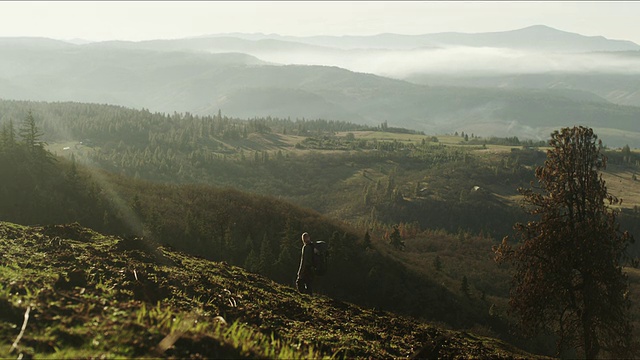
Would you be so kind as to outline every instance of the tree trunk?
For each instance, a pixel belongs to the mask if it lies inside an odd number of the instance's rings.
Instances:
[[[594,326],[592,311],[592,296],[594,296],[592,290],[594,290],[593,281],[590,274],[585,274],[583,280],[583,291],[584,307],[581,318],[583,330],[585,359],[596,359],[599,353],[600,349],[598,340]]]

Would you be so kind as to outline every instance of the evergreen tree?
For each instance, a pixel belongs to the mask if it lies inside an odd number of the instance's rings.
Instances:
[[[25,118],[19,131],[19,134],[24,144],[31,153],[35,153],[38,152],[44,148],[45,143],[41,141],[42,134],[36,125],[34,116],[31,110],[28,110],[27,115]]]
[[[269,238],[265,233],[263,239],[261,243],[259,257],[259,265],[260,273],[268,276],[272,275],[273,270],[273,266],[276,260]]]
[[[467,277],[465,276],[462,277],[461,283],[460,290],[465,296],[470,297],[470,290]]]
[[[364,189],[364,193],[363,202],[365,207],[367,207],[371,204],[372,200],[371,200],[372,198],[371,191],[369,186],[365,185]]]
[[[0,140],[0,147],[6,150],[12,149],[16,143],[16,135],[12,119],[7,122],[9,123],[3,125],[2,134]]]
[[[80,186],[81,179],[80,175],[79,175],[74,154],[72,154],[71,157],[71,164],[69,170],[67,174],[68,183],[72,189],[76,189]]]
[[[331,238],[329,241],[329,251],[334,259],[337,259],[342,257],[344,249],[343,248],[342,239],[339,233],[340,232],[334,231],[332,234]]]
[[[622,153],[624,163],[631,163],[631,152],[630,148],[628,144],[626,144],[622,149],[621,153]]]
[[[370,249],[372,248],[372,244],[370,235],[368,229],[365,233],[363,241],[363,245],[364,249]]]
[[[242,256],[241,251],[241,245],[234,237],[233,231],[229,224],[225,229],[223,237],[223,246],[227,255],[227,259],[233,264],[239,264],[239,260]]]
[[[514,226],[521,241],[520,247],[513,248],[506,237],[496,251],[498,261],[510,261],[516,264],[510,303],[519,316],[522,327],[532,333],[549,329],[558,335],[558,352],[569,346],[576,348],[587,358],[596,358],[604,350],[615,356],[629,347],[631,328],[627,312],[629,301],[625,295],[627,291],[627,276],[622,271],[622,262],[628,245],[632,239],[628,232],[620,232],[616,218],[617,212],[610,210],[609,204],[618,204],[619,200],[608,192],[599,170],[606,167],[606,157],[601,154],[601,143],[590,128],[572,127],[553,132],[544,166],[538,167],[535,172],[539,185],[539,189],[520,189],[526,207],[538,220]]]
[[[433,262],[434,267],[436,271],[441,271],[442,269],[442,262],[440,257],[438,256],[440,255],[436,255]]]
[[[402,238],[400,234],[399,227],[395,225],[392,232],[389,237],[389,243],[396,249],[400,250],[404,250],[405,246],[404,240],[402,240]]]
[[[246,259],[245,258],[244,267],[245,269],[251,272],[259,273],[262,271],[261,266],[260,258],[258,253],[252,248],[249,252],[249,253]]]

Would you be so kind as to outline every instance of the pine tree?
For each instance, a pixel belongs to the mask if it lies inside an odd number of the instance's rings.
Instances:
[[[28,110],[27,115],[25,118],[19,131],[19,134],[22,139],[23,143],[32,154],[38,152],[44,148],[45,143],[41,141],[42,134],[36,125],[34,117],[31,110]]]
[[[256,253],[255,249],[252,248],[249,252],[249,253],[246,259],[245,258],[244,267],[245,269],[251,272],[259,273],[262,271],[261,266],[260,259],[258,253]]]
[[[433,263],[435,270],[439,272],[440,271],[442,270],[442,262],[440,257],[438,256],[440,255],[436,255],[434,259]]]
[[[370,249],[372,248],[372,244],[370,235],[368,229],[365,233],[363,241],[363,245],[364,249]]]
[[[468,297],[470,297],[470,290],[468,280],[466,276],[463,276],[462,280],[461,281],[461,285],[460,289],[463,294]]]
[[[268,236],[265,234],[261,243],[259,257],[259,272],[264,275],[272,275],[273,266],[275,262],[275,256]]]
[[[333,258],[340,258],[342,255],[343,251],[343,247],[342,240],[339,233],[340,232],[334,231],[330,240],[328,245],[329,247],[329,251],[333,256]]]
[[[622,149],[621,154],[622,152],[623,159],[623,163],[631,163],[631,152],[630,148],[628,144],[626,144]]]
[[[400,250],[404,250],[405,246],[404,240],[402,240],[402,238],[400,234],[399,227],[395,225],[392,232],[389,237],[389,242],[395,249]]]
[[[609,204],[619,204],[619,199],[609,193],[599,171],[606,167],[606,157],[600,153],[601,143],[590,128],[572,127],[553,132],[544,166],[538,167],[535,172],[539,185],[538,189],[519,189],[524,198],[524,205],[537,220],[514,225],[522,244],[514,249],[506,237],[496,251],[496,260],[512,262],[515,268],[510,304],[520,317],[520,323],[524,329],[534,333],[549,329],[558,335],[558,352],[569,346],[579,349],[586,358],[596,358],[603,349],[614,355],[629,348],[631,329],[627,310],[629,302],[625,295],[627,291],[627,275],[621,271],[628,244],[632,239],[628,232],[621,232],[616,219],[617,213],[609,208]]]
[[[0,141],[0,145],[3,149],[8,150],[13,148],[16,144],[16,135],[12,119],[9,122],[3,125],[2,134]]]
[[[76,189],[80,183],[81,179],[79,174],[77,168],[76,162],[74,154],[71,154],[71,164],[68,172],[67,175],[68,182],[72,189]]]

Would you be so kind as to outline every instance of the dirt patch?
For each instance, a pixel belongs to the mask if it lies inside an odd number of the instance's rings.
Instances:
[[[182,337],[177,340],[172,348],[168,349],[163,355],[170,358],[180,358],[203,359],[207,358],[214,359],[242,359],[253,358],[253,356],[248,356],[244,355],[236,348],[224,344],[216,339],[209,336],[203,335],[204,336],[186,337]]]
[[[83,228],[78,222],[64,225],[50,225],[43,227],[42,234],[49,238],[53,238],[57,237],[61,238],[70,239],[83,242],[87,242],[92,240],[94,233],[85,228]]]

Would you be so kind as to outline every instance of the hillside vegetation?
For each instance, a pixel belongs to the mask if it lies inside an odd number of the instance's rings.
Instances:
[[[481,138],[471,134],[429,135],[409,130],[390,127],[385,123],[372,127],[337,121],[260,118],[245,120],[221,116],[201,117],[185,114],[166,115],[111,106],[69,103],[0,102],[5,116],[0,144],[0,168],[12,170],[0,173],[0,220],[47,227],[75,222],[105,234],[117,235],[122,239],[143,238],[145,242],[235,266],[269,278],[291,291],[299,257],[301,232],[309,231],[314,239],[330,242],[330,271],[319,285],[318,291],[338,302],[348,302],[413,317],[437,326],[500,339],[534,353],[553,354],[553,337],[524,340],[509,330],[512,320],[507,311],[509,272],[493,263],[492,245],[509,232],[516,221],[527,220],[518,207],[517,186],[529,186],[535,166],[545,160],[540,143],[512,138]],[[611,188],[623,191],[623,228],[638,234],[638,197],[626,199],[640,184],[634,179],[638,164],[637,153],[628,148],[609,152]],[[37,136],[27,142],[25,127],[29,119],[42,129],[50,154]],[[634,303],[633,322],[638,322],[638,312]],[[638,290],[632,276],[632,293]]]
[[[213,262],[181,253],[142,239],[105,236],[75,224],[29,227],[0,222],[0,285],[0,352],[6,355],[43,358],[72,358],[85,357],[118,358],[123,357],[216,358],[321,358],[325,357],[392,358],[414,356],[421,358],[537,358],[500,341],[468,333],[444,330],[423,322],[377,310],[363,308],[324,296],[300,295],[292,289],[225,263]]]
[[[420,132],[390,127],[385,122],[374,127],[346,122],[321,120],[295,120],[266,117],[247,120],[218,115],[205,117],[177,113],[171,114],[154,113],[112,106],[70,103],[44,103],[1,101],[0,112],[5,123],[13,119],[16,128],[30,107],[50,151],[85,165],[134,178],[178,184],[197,183],[236,188],[242,191],[279,197],[330,216],[368,227],[376,223],[418,223],[421,228],[442,229],[455,233],[460,230],[488,234],[500,239],[525,214],[517,208],[517,186],[527,186],[533,179],[533,168],[544,161],[545,153],[535,148],[545,143],[521,140],[517,138],[482,138],[461,129],[460,136],[426,135]],[[631,151],[627,156],[612,150],[610,156],[612,192],[624,199],[623,206],[630,220],[639,213],[633,207],[640,204],[640,196],[628,197],[640,183],[631,180],[638,171],[639,156]],[[631,227],[635,221],[622,219]],[[615,192],[619,184],[622,192]]]
[[[375,233],[369,234],[372,243],[365,242],[367,230],[353,228],[344,223],[329,219],[314,211],[302,208],[271,197],[248,194],[232,189],[190,184],[177,185],[148,182],[115,175],[60,159],[56,162],[42,161],[21,151],[22,145],[12,150],[5,151],[0,158],[2,165],[15,171],[3,174],[2,189],[6,200],[0,209],[2,219],[25,224],[59,224],[77,221],[84,225],[111,234],[135,234],[181,250],[213,260],[223,260],[269,277],[283,284],[292,285],[299,260],[300,232],[309,231],[314,239],[327,241],[330,245],[330,272],[318,290],[333,297],[441,322],[457,328],[466,328],[485,323],[489,315],[485,311],[490,304],[465,300],[463,296],[404,266],[401,262],[382,255],[377,248],[390,246]],[[426,301],[430,306],[421,306]]]

